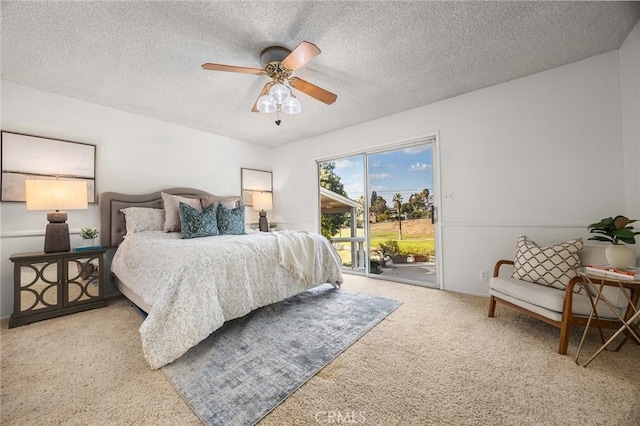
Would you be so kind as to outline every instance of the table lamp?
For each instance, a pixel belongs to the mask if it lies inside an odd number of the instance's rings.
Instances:
[[[268,232],[269,228],[268,222],[266,216],[266,210],[273,210],[272,194],[268,192],[263,192],[261,193],[255,193],[252,198],[253,202],[253,208],[256,210],[260,210],[259,215],[259,230],[264,232]]]
[[[44,247],[44,253],[66,252],[70,250],[69,228],[66,222],[67,213],[61,209],[88,209],[87,183],[83,181],[45,180],[25,180],[27,210],[56,210],[46,214],[49,222],[46,227]]]

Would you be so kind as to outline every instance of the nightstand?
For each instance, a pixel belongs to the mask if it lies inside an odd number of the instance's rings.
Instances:
[[[104,295],[104,254],[107,249],[93,249],[79,252],[35,253],[13,254],[10,259],[14,264],[14,309],[9,321],[9,328],[15,327],[42,320],[100,307],[107,305]]]

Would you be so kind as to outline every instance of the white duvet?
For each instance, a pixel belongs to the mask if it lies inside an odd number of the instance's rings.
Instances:
[[[124,239],[113,258],[112,269],[116,276],[152,307],[140,329],[144,355],[151,367],[157,369],[175,360],[229,320],[243,316],[255,309],[276,302],[323,283],[339,286],[342,282],[339,257],[328,241],[318,234],[303,234],[314,243],[305,245],[314,252],[301,254],[313,257],[312,271],[306,271],[311,280],[302,280],[291,272],[292,268],[281,265],[278,245],[274,233],[255,233],[238,236],[227,235],[192,239],[181,239],[179,233],[165,233],[158,230],[133,234]]]

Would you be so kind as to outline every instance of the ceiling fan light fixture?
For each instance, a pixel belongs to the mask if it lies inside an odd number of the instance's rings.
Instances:
[[[269,94],[267,94],[260,97],[257,102],[256,106],[259,112],[266,113],[272,113],[276,112],[278,107],[275,98]]]
[[[281,107],[281,111],[286,114],[292,115],[297,114],[301,112],[301,104],[294,95],[291,95],[283,101]]]
[[[290,89],[284,85],[280,83],[276,83],[271,87],[269,91],[269,95],[275,98],[276,103],[280,104],[291,95]]]

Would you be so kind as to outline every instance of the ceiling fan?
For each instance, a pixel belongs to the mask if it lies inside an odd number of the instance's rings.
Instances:
[[[292,76],[293,72],[321,53],[320,49],[313,43],[303,41],[292,51],[282,46],[271,46],[264,49],[260,55],[263,65],[263,69],[210,63],[203,64],[202,68],[206,70],[265,75],[272,79],[264,86],[252,108],[252,112],[298,114],[301,110],[300,103],[293,94],[290,88],[294,88],[328,105],[336,101],[337,95],[315,85],[300,78]],[[279,117],[275,124],[280,125]]]

